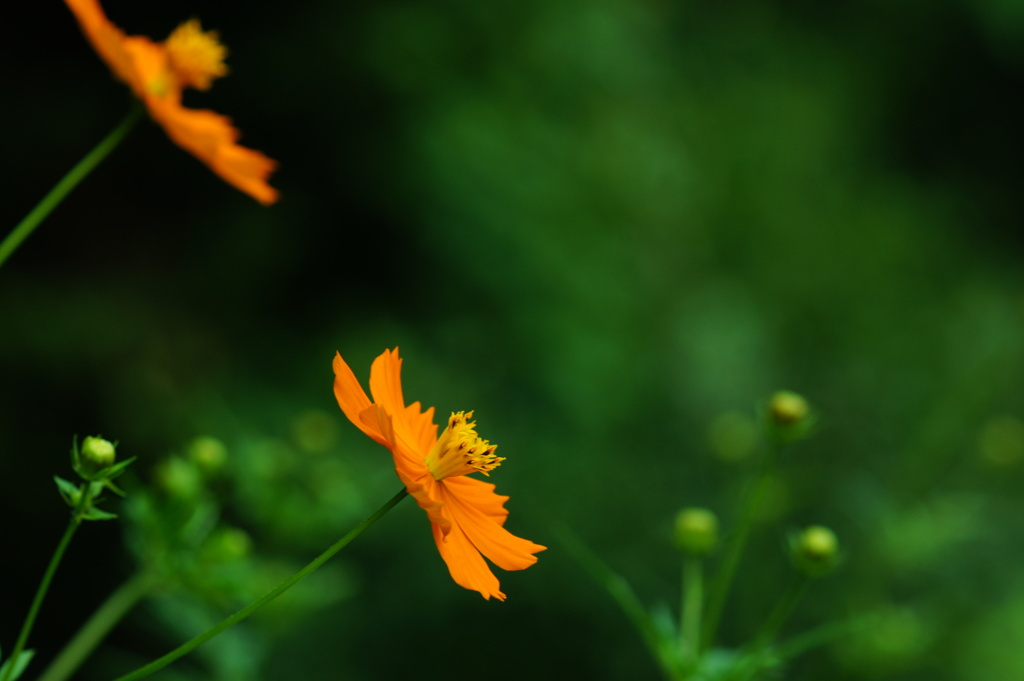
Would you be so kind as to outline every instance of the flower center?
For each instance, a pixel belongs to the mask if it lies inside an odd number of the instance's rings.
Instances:
[[[434,479],[439,481],[447,477],[464,475],[475,472],[480,472],[487,475],[505,459],[494,454],[497,446],[480,438],[475,430],[476,422],[471,420],[473,412],[460,412],[451,414],[447,426],[426,458],[426,466]]]
[[[227,53],[226,48],[218,42],[218,37],[215,31],[203,32],[198,20],[192,19],[180,25],[165,41],[165,45],[171,69],[182,86],[190,86],[200,90],[207,90],[215,78],[226,75],[227,68],[223,61]]]

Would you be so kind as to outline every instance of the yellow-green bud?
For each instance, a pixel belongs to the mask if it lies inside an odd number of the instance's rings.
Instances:
[[[179,457],[170,457],[161,464],[157,470],[157,478],[160,485],[172,495],[182,499],[190,500],[198,496],[202,488],[202,478],[196,465]]]
[[[104,469],[108,468],[114,464],[116,459],[115,445],[101,437],[88,436],[84,439],[78,452],[78,460],[80,468],[80,474],[88,479]]]
[[[771,417],[776,424],[783,426],[793,425],[806,419],[809,414],[809,406],[807,402],[801,395],[788,391],[779,391],[772,396],[769,406]]]
[[[701,508],[688,508],[680,511],[676,516],[674,537],[677,547],[685,554],[696,557],[706,556],[714,551],[717,546],[718,538],[718,519],[711,511]]]
[[[768,423],[771,437],[781,443],[797,441],[807,436],[814,425],[815,419],[808,403],[801,395],[788,391],[779,391],[772,396],[768,405]]]
[[[227,563],[242,560],[251,554],[253,542],[251,538],[245,531],[238,528],[228,526],[220,528],[212,534],[203,547],[204,557],[213,563]]]
[[[799,534],[791,539],[791,555],[795,566],[809,576],[815,577],[822,576],[832,571],[838,564],[840,558],[838,540],[833,531],[823,526],[809,526]]]
[[[227,457],[227,449],[221,441],[212,437],[204,436],[194,439],[189,448],[188,453],[190,460],[196,464],[202,471],[208,474],[218,473],[223,467]]]

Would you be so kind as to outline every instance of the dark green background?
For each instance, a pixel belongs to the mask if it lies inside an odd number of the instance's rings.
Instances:
[[[815,522],[835,528],[847,557],[838,574],[815,584],[786,632],[870,612],[880,623],[790,665],[783,678],[964,680],[1024,678],[1024,521],[1020,503],[1024,442],[1024,298],[1020,209],[1024,56],[1024,6],[1013,0],[941,0],[937,2],[688,2],[601,0],[105,3],[109,17],[129,33],[161,37],[194,15],[228,44],[231,75],[185,102],[230,115],[249,144],[278,160],[281,202],[267,209],[228,186],[146,122],[71,195],[0,271],[0,605],[0,644],[8,650],[66,516],[49,477],[66,474],[71,436],[102,433],[140,460],[128,491],[159,487],[162,461],[202,435],[221,439],[232,463],[213,489],[226,522],[250,534],[257,574],[285,574],[320,551],[398,489],[386,452],[345,421],[332,396],[330,360],[339,349],[362,379],[380,350],[401,345],[407,397],[446,410],[476,409],[480,431],[509,459],[492,478],[511,499],[510,530],[550,547],[530,571],[499,574],[508,602],[486,602],[450,582],[421,512],[407,501],[332,564],[332,572],[214,648],[156,679],[657,678],[658,671],[627,621],[566,550],[558,532],[567,527],[633,583],[645,603],[677,604],[679,564],[669,542],[672,516],[684,505],[708,506],[729,526],[755,462],[742,445],[757,404],[779,387],[805,393],[820,414],[820,430],[787,454],[739,575],[721,633],[727,646],[747,641],[788,583],[785,532]],[[11,225],[126,114],[130,96],[92,52],[62,2],[24,4],[0,29],[4,67],[3,224]],[[133,567],[118,523],[84,527],[59,575],[32,644],[47,659]],[[78,678],[110,679],[194,633],[173,592],[136,610]],[[226,612],[244,601],[210,594],[195,608]]]

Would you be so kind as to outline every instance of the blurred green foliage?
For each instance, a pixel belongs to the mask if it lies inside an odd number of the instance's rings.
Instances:
[[[0,469],[5,613],[21,613],[66,519],[49,479],[64,470],[70,437],[102,431],[140,462],[129,500],[137,525],[86,526],[68,555],[32,644],[44,662],[137,563],[123,545],[173,490],[200,501],[186,513],[207,513],[191,582],[143,604],[82,672],[81,679],[105,679],[165,651],[327,546],[398,489],[386,452],[349,426],[333,402],[330,361],[339,349],[362,378],[383,347],[402,346],[407,397],[444,410],[475,409],[481,432],[509,458],[492,479],[509,495],[511,531],[551,547],[529,571],[500,575],[508,603],[487,603],[451,583],[418,510],[404,503],[307,584],[200,655],[163,672],[168,679],[421,678],[656,678],[657,670],[626,621],[558,544],[555,529],[564,524],[630,580],[644,602],[678,602],[678,558],[671,546],[672,518],[686,505],[713,509],[727,533],[752,470],[753,407],[779,388],[798,390],[821,417],[813,440],[796,445],[771,482],[761,532],[756,528],[721,628],[726,644],[741,644],[770,611],[789,577],[783,528],[825,523],[837,532],[847,558],[836,574],[816,584],[787,630],[869,613],[880,623],[796,661],[785,678],[964,680],[1022,677],[1024,518],[1020,506],[1024,444],[1024,337],[1019,206],[1024,14],[1012,0],[883,3],[629,1],[348,3],[108,2],[107,14],[128,32],[161,36],[192,15],[219,31],[229,48],[230,76],[186,103],[224,112],[243,130],[242,142],[280,160],[281,203],[266,210],[224,184],[152,126],[143,126],[60,207],[0,272]],[[62,3],[45,3],[6,26],[4,225],[14,225],[70,166],[123,117],[129,96],[94,56]],[[223,470],[198,475],[190,446],[201,436],[223,444]],[[0,640],[13,641],[18,621],[4,617]]]

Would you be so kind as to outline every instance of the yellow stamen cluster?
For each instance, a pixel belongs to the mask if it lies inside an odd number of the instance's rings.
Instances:
[[[497,446],[480,438],[475,430],[476,422],[471,420],[473,412],[453,412],[448,421],[448,424],[426,459],[427,468],[435,480],[477,472],[487,475],[505,459],[494,454]]]
[[[216,31],[203,32],[198,20],[193,19],[184,23],[174,30],[165,42],[170,68],[182,86],[188,86],[201,90],[208,90],[214,79],[226,75],[228,67],[223,63],[228,50],[219,43]]]

